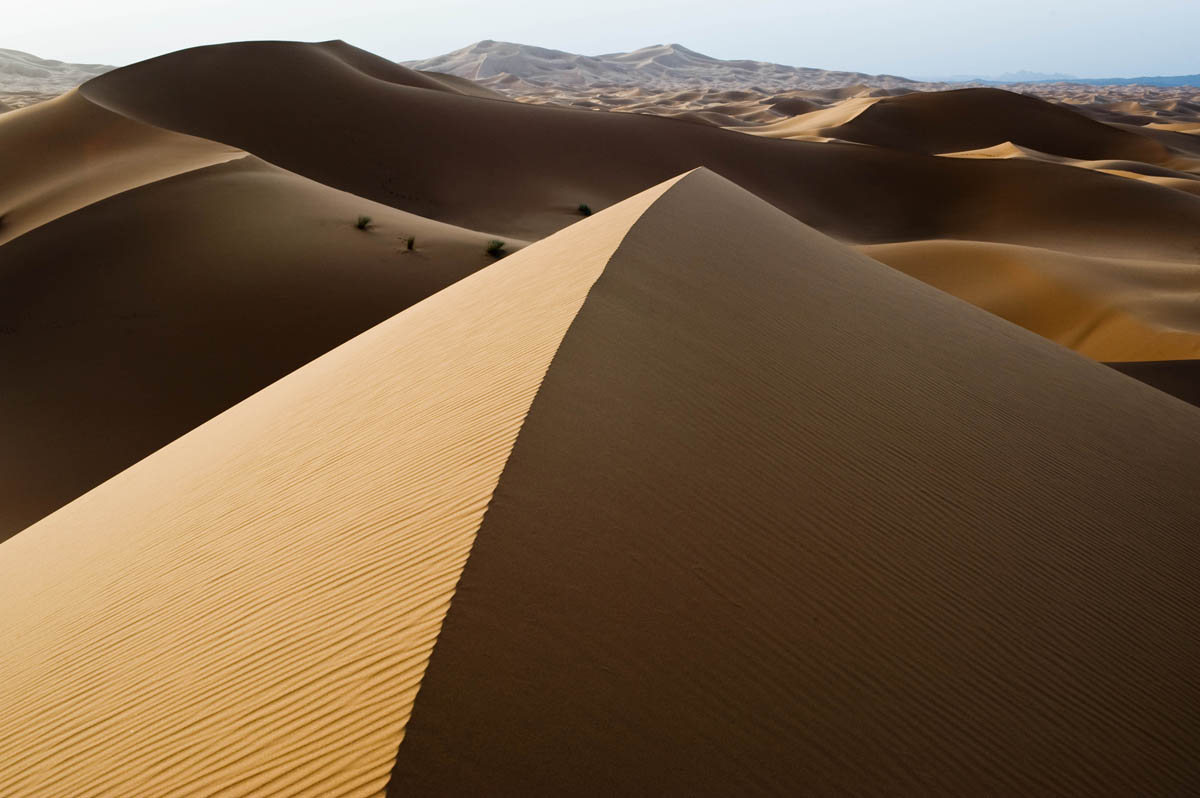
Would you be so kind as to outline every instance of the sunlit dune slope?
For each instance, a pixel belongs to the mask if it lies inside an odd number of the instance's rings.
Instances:
[[[160,451],[0,546],[0,644],[4,665],[0,702],[0,795],[367,796],[381,792],[450,595],[515,436],[551,357],[594,280],[636,216],[669,186],[663,185],[468,278],[304,367]]]
[[[240,157],[244,154],[232,147],[164,130],[123,117],[95,105],[73,90],[53,100],[6,114],[0,120],[0,244],[31,229],[108,196],[168,176]]]
[[[0,407],[0,539],[7,537],[266,385],[388,317],[494,261],[485,252],[490,235],[430,221],[332,189],[249,157],[142,186],[71,213],[0,247]],[[355,229],[359,214],[373,218],[367,231]]]
[[[861,252],[910,275],[1090,357],[1101,361],[1158,360],[1200,357],[1200,316],[1196,311],[1196,288],[1200,275],[1200,263],[1095,258],[1037,248],[969,241],[923,241],[862,247]]]

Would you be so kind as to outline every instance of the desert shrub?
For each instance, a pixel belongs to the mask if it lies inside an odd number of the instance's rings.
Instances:
[[[505,242],[497,239],[493,239],[488,242],[485,250],[487,254],[494,258],[498,258],[503,257],[506,253],[504,251]]]
[[[405,240],[406,249],[413,252],[415,244],[415,236],[408,236]]]
[[[588,204],[584,203],[578,206],[578,211],[581,215],[586,217],[592,215],[592,210]]]
[[[371,217],[364,215],[359,215],[354,226],[360,230],[366,230],[370,228],[372,224],[372,220]]]

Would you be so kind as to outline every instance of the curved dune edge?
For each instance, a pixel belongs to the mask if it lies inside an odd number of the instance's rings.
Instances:
[[[1194,300],[1200,265],[1193,263],[1091,257],[1033,247],[974,241],[935,240],[861,246],[857,250],[913,277],[1093,359],[1104,361],[1157,361],[1200,357],[1200,330],[1195,321]]]
[[[875,147],[778,140],[638,114],[602,113],[481,99],[417,87],[418,73],[394,72],[394,81],[381,80],[354,66],[374,58],[341,44],[334,59],[329,45],[253,42],[194,48],[115,70],[85,84],[79,91],[90,99],[124,115],[162,127],[235,145],[269,162],[337,188],[429,218],[506,237],[536,239],[576,222],[581,202],[598,210],[701,164],[715,170],[793,216],[840,240],[863,244],[947,237],[1073,248],[1104,256],[1130,251],[1146,257],[1193,257],[1200,227],[1200,199],[1175,190],[1054,164],[1015,159],[1007,163],[930,156]],[[305,118],[304,135],[296,135],[294,118]],[[1077,124],[1104,126],[1081,116]],[[1111,130],[1115,137],[1145,138]]]
[[[192,170],[240,158],[247,154],[237,148],[146,124],[109,111],[85,98],[77,89],[59,97],[6,115],[0,121],[0,188],[0,244],[90,204],[138,186]]]
[[[426,672],[387,791],[393,796],[789,796],[1178,795],[1195,783],[1200,682],[1195,523],[1200,411],[848,250],[709,172],[687,176],[642,215],[593,287],[549,367],[499,481]]]
[[[0,794],[216,795],[367,796],[382,790],[433,642],[496,481],[545,370],[584,298],[633,221],[674,181],[655,187],[450,287],[288,376],[0,545],[0,650],[5,658],[0,703]]]
[[[0,247],[0,395],[0,540],[6,539],[278,379],[455,282],[494,263],[484,250],[491,235],[424,219],[311,181],[248,156],[136,187],[52,221]],[[373,219],[369,231],[354,228],[360,213]],[[406,251],[407,236],[415,237],[414,251]],[[526,244],[509,238],[510,251]]]

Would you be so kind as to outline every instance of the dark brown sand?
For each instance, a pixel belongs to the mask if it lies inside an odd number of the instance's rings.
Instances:
[[[389,795],[1183,795],[1200,782],[1195,753],[1200,696],[1195,521],[1199,411],[850,252],[710,173],[696,173],[681,181],[643,214],[594,286],[548,370],[496,489],[431,660],[390,782]]]

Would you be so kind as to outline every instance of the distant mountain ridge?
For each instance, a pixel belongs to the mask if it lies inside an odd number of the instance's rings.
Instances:
[[[1165,87],[1200,86],[1200,74],[1165,76],[1144,76],[1128,78],[1111,77],[1103,78],[1082,78],[1062,73],[1042,73],[1020,70],[1016,72],[992,76],[962,75],[922,78],[929,81],[935,82],[994,85],[1028,85],[1061,83],[1100,86],[1148,86]]]
[[[885,88],[916,88],[924,84],[903,77],[816,69],[747,60],[722,60],[696,52],[679,44],[654,45],[629,52],[591,56],[515,43],[484,40],[452,52],[424,60],[401,62],[406,66],[419,70],[453,74],[489,85],[504,87],[521,82],[538,86],[553,85],[575,87],[638,86],[657,89],[697,87],[713,88],[814,89],[860,84]]]
[[[1192,75],[1169,76],[1146,76],[1131,78],[1072,79],[1068,82],[1090,85],[1121,85],[1126,86],[1141,85],[1165,87],[1184,86],[1200,86],[1200,74],[1190,74]]]
[[[0,48],[0,92],[61,93],[113,68],[112,66],[97,64],[75,64],[49,59],[44,59],[22,51]]]

